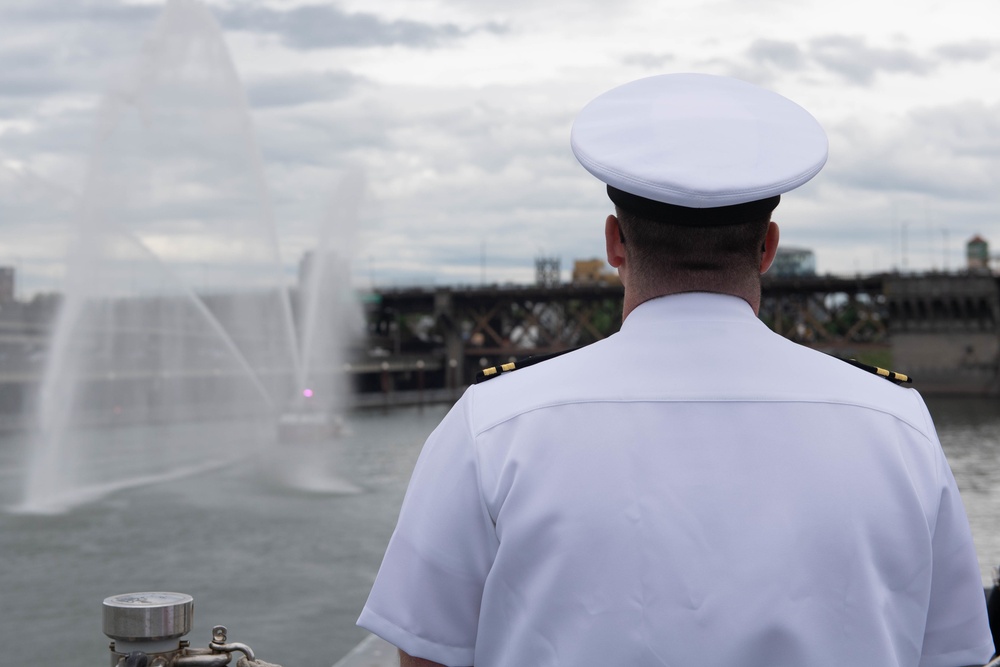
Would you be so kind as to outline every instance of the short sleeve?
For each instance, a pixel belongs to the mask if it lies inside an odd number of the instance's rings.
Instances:
[[[952,472],[943,454],[939,451],[939,478],[941,486],[940,502],[932,540],[933,555],[931,593],[920,667],[953,667],[957,665],[985,664],[993,654],[994,649],[986,612],[985,595],[977,558],[965,510]]]
[[[480,490],[479,469],[469,417],[474,391],[469,389],[427,440],[418,459],[405,496],[396,528],[392,536],[371,593],[358,621],[359,625],[414,656],[450,665],[473,665],[483,585],[498,549],[495,529],[485,507]]]

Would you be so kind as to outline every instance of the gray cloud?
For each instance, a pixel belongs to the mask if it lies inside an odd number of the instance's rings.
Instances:
[[[505,32],[505,27],[495,23],[487,23],[471,29],[463,28],[451,23],[431,24],[407,20],[385,20],[372,13],[349,13],[331,5],[306,5],[283,11],[262,7],[235,6],[217,12],[221,22],[226,29],[275,34],[280,36],[288,47],[305,50],[343,47],[372,47],[396,45],[423,48],[431,48],[476,32],[484,31],[496,33]]]
[[[945,65],[964,62],[981,62],[1000,54],[1000,43],[980,40],[963,43],[950,43],[938,47],[926,55],[900,47],[886,48],[870,46],[865,38],[840,35],[829,35],[813,39],[804,45],[789,41],[763,39],[754,41],[745,51],[745,58],[728,66],[736,76],[763,83],[771,80],[776,72],[800,72],[812,65],[837,75],[847,82],[868,87],[881,73],[901,73],[921,76],[926,75]]]
[[[161,13],[161,8],[157,6],[126,4],[116,0],[86,0],[74,2],[66,2],[62,0],[5,0],[2,14],[9,20],[16,20],[37,23],[77,23],[89,21],[107,23],[142,24],[148,23]]]
[[[994,42],[982,40],[969,42],[945,44],[935,49],[935,54],[946,60],[958,62],[965,61],[981,62],[994,56],[1000,54],[1000,42]]]
[[[75,110],[62,112],[47,119],[45,123],[30,130],[11,129],[0,135],[0,157],[7,158],[26,159],[33,154],[64,155],[78,156],[87,152],[92,144],[94,129],[94,113],[90,110]]]
[[[49,71],[40,71],[10,70],[2,67],[3,60],[0,60],[0,97],[31,97],[48,95],[73,89],[77,87],[73,80],[68,77]]]
[[[41,100],[55,98],[64,93],[96,92],[105,86],[108,74],[124,60],[130,59],[139,48],[144,29],[152,26],[159,9],[150,7],[138,8],[105,2],[64,3],[40,0],[36,2],[4,3],[0,10],[0,116],[5,117],[30,117],[36,114]]]
[[[893,122],[891,129],[878,129],[853,123],[834,128],[831,134],[845,158],[838,161],[831,175],[845,185],[866,190],[913,194],[961,202],[995,202],[1000,188],[1000,175],[993,166],[1000,160],[1000,106],[988,107],[979,103],[966,103],[947,107],[917,110]]]
[[[961,158],[984,158],[1000,160],[1000,105],[989,107],[979,102],[968,102],[959,105],[943,108],[920,109],[913,112],[912,121],[914,128],[929,140],[949,148],[950,155]]]
[[[755,41],[748,49],[747,54],[750,59],[758,64],[771,65],[787,70],[800,70],[806,62],[806,55],[796,43],[766,39]]]
[[[300,190],[303,184],[295,181],[301,175],[295,175],[296,169],[313,167],[319,169],[348,167],[364,159],[363,157],[380,150],[387,140],[383,124],[375,119],[337,118],[333,113],[318,119],[299,114],[284,114],[277,118],[261,118],[257,124],[259,128],[257,136],[262,156],[267,163],[282,166],[282,170],[291,170],[287,187],[290,192]]]
[[[363,78],[346,71],[305,73],[270,77],[246,81],[247,94],[252,106],[259,108],[293,106],[315,102],[343,99],[365,82]]]
[[[934,69],[935,65],[933,61],[900,48],[883,48],[869,47],[864,38],[843,36],[827,36],[810,41],[808,52],[811,59],[825,68],[839,74],[850,82],[862,85],[871,84],[877,72],[901,72],[922,75]]]

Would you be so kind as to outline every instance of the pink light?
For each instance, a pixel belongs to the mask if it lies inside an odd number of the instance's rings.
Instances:
[[[305,398],[310,398],[314,395],[312,390],[307,388],[308,389],[304,389],[302,393]]]

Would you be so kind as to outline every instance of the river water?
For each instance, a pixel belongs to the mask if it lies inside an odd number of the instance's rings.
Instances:
[[[194,646],[207,646],[213,624],[227,625],[230,640],[249,644],[261,659],[291,667],[330,666],[366,635],[353,624],[376,572],[421,443],[447,410],[438,406],[362,411],[349,416],[349,433],[326,448],[336,448],[333,470],[319,471],[327,481],[293,488],[273,481],[248,461],[223,465],[206,461],[205,472],[159,483],[117,491],[65,513],[49,516],[0,511],[0,642],[3,665],[108,665],[107,640],[101,632],[101,601],[112,594],[152,590],[185,592],[195,597],[194,629],[188,638]],[[928,401],[963,495],[977,543],[984,583],[1000,560],[1000,539],[995,528],[1000,512],[1000,405],[996,399],[947,398]],[[10,434],[0,437],[0,507],[9,508],[16,503],[23,474],[24,436]],[[234,422],[198,425],[200,436],[250,447],[263,436],[256,425]],[[109,440],[132,438],[156,441],[156,428],[110,434]],[[286,456],[310,463],[309,457],[291,446]],[[114,459],[103,462],[113,487],[116,470]]]

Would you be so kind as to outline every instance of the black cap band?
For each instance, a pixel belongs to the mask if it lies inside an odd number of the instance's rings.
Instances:
[[[780,195],[768,198],[734,205],[708,208],[693,208],[660,202],[625,192],[608,185],[607,192],[612,202],[631,214],[644,218],[669,224],[684,226],[730,226],[764,219],[769,217],[780,201]]]

